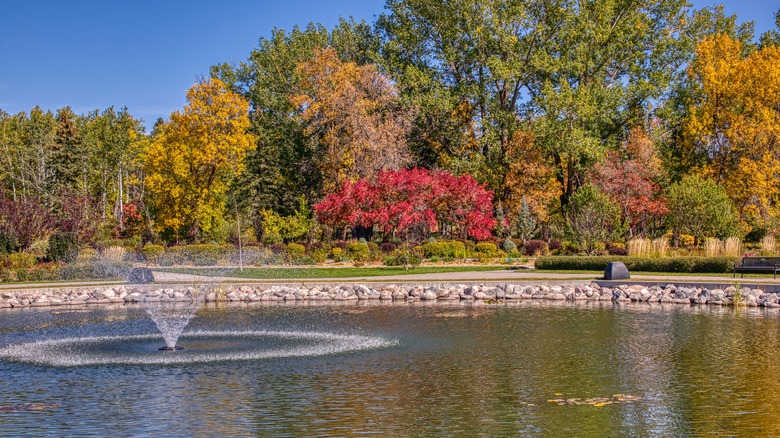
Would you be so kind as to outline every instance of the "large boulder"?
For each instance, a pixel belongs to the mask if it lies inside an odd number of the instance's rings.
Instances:
[[[619,280],[630,279],[630,274],[627,268],[624,263],[620,262],[610,262],[607,266],[604,273],[604,280]]]

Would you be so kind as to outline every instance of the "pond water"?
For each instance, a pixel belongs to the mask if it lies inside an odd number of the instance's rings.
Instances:
[[[156,351],[165,344],[141,306],[12,310],[0,312],[0,431],[6,436],[139,435],[219,436],[446,435],[598,436],[613,435],[780,435],[780,315],[774,310],[598,303],[535,303],[502,306],[453,304],[335,305],[244,305],[201,308],[179,340],[182,352]]]

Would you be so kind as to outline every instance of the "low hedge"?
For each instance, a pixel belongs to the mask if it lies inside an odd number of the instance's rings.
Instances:
[[[62,266],[59,270],[60,278],[64,280],[81,280],[104,279],[122,279],[127,278],[128,273],[133,268],[132,264],[121,262],[99,262],[95,263],[76,263]]]
[[[441,241],[439,242],[429,242],[422,245],[423,253],[425,257],[438,257],[443,258],[447,257],[454,258],[465,258],[467,253],[464,243],[457,241]]]
[[[704,273],[728,273],[733,272],[735,264],[741,260],[737,257],[676,257],[650,258],[619,256],[594,256],[590,257],[578,256],[548,256],[536,258],[535,265],[536,269],[559,270],[590,270],[603,271],[609,262],[619,261],[624,263],[629,271],[646,272]]]

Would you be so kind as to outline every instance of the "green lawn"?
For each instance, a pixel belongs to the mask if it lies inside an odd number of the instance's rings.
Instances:
[[[318,268],[288,267],[248,267],[241,271],[234,268],[227,269],[213,268],[170,268],[154,269],[163,272],[211,276],[221,276],[254,279],[288,279],[311,278],[346,278],[417,274],[460,272],[476,272],[506,270],[506,266],[427,266],[423,267],[417,267],[406,270],[402,267],[362,267],[358,268],[350,267]]]

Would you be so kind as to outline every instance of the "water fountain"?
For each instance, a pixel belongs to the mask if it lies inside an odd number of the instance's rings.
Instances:
[[[171,296],[160,293],[148,293],[142,301],[144,309],[154,322],[165,340],[166,345],[158,349],[162,351],[173,351],[180,350],[184,348],[176,345],[179,338],[190,321],[205,302],[205,296],[199,289],[189,288],[186,294],[180,292]]]

